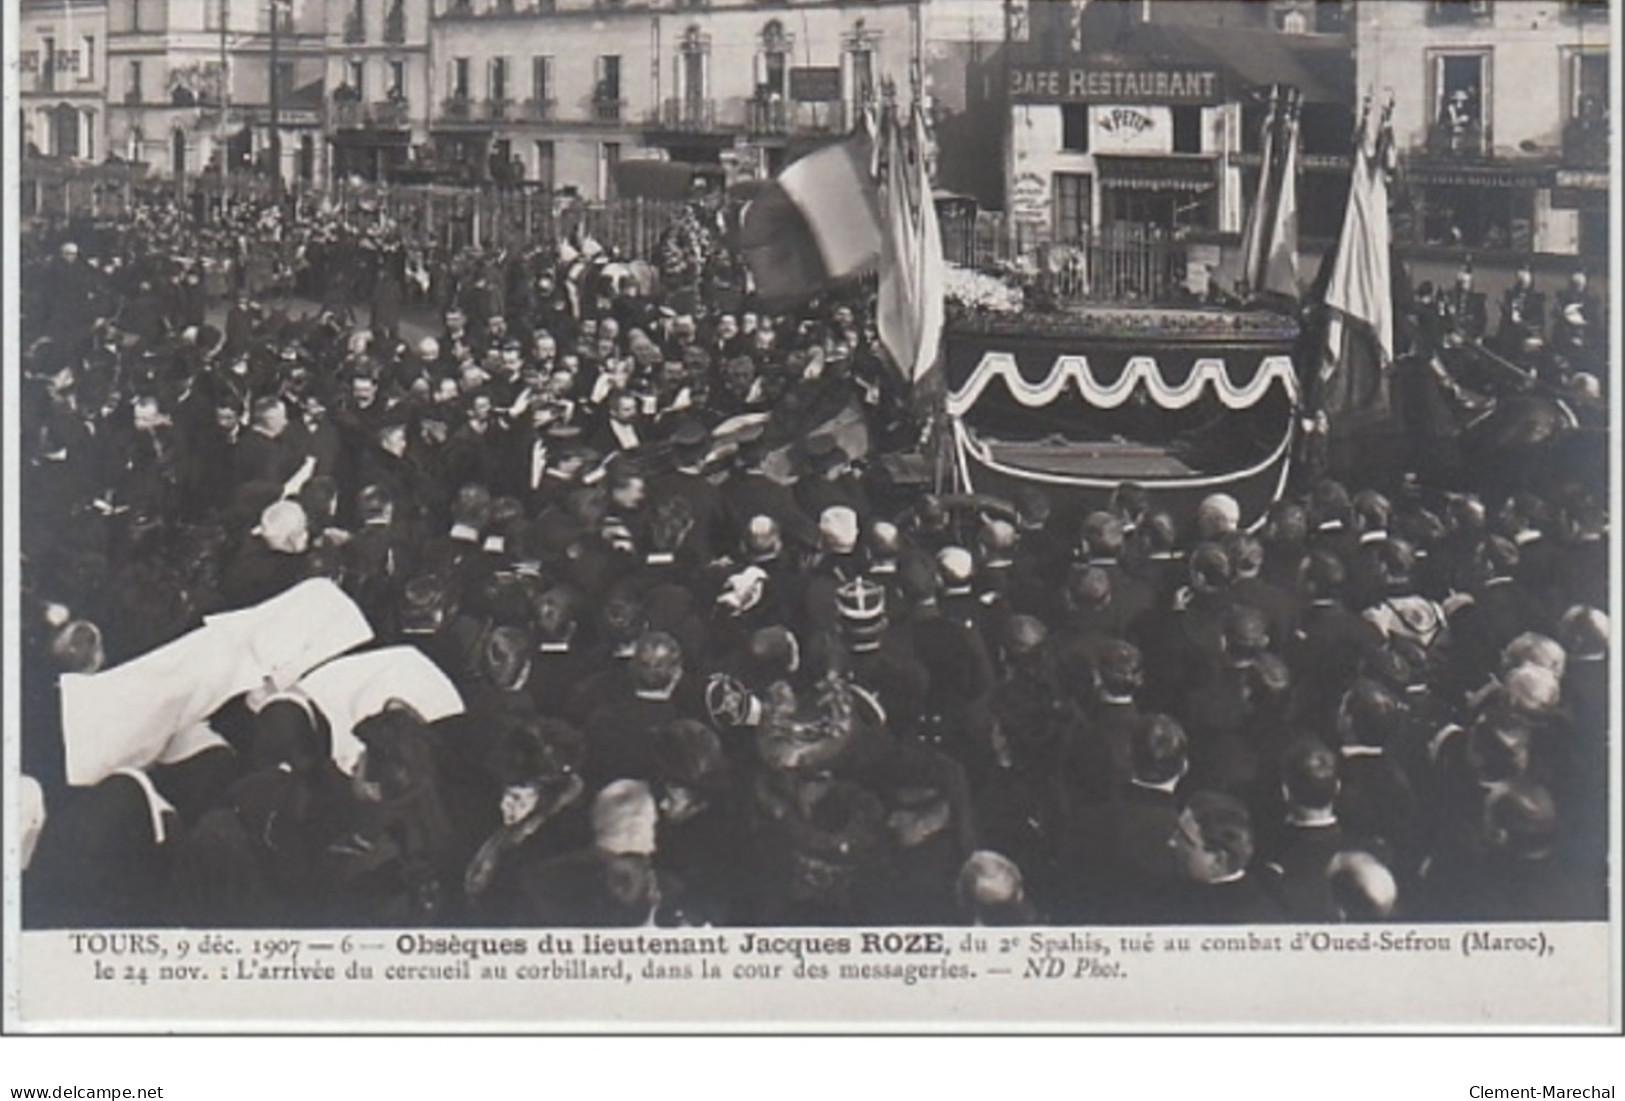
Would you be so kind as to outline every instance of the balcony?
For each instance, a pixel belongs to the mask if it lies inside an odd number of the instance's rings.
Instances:
[[[593,123],[608,125],[620,125],[623,121],[625,102],[618,97],[606,96],[595,96],[590,103],[590,119]]]
[[[368,122],[364,104],[354,100],[335,100],[330,104],[329,117],[330,126],[335,129],[346,130],[363,128]]]
[[[718,124],[715,100],[710,99],[668,98],[663,104],[655,123],[667,131],[690,133],[707,133],[717,131]]]
[[[351,99],[335,99],[330,106],[328,117],[330,127],[341,130],[368,129],[404,129],[410,125],[410,108],[406,99],[394,99],[370,103],[364,103]]]
[[[790,116],[789,105],[782,99],[763,100],[753,99],[746,102],[746,130],[753,137],[787,136],[790,131]]]
[[[496,97],[485,100],[483,106],[483,118],[492,121],[506,121],[516,114],[514,101],[503,97]]]
[[[1431,157],[1467,161],[1482,161],[1490,158],[1494,148],[1492,136],[1486,129],[1476,124],[1463,128],[1456,128],[1440,123],[1433,128],[1428,137],[1427,152]]]
[[[441,119],[446,122],[463,123],[474,121],[474,107],[475,101],[466,96],[452,96],[443,101],[441,108]]]
[[[404,129],[410,125],[410,105],[403,97],[372,103],[369,108],[369,121],[371,125],[381,128],[392,129]]]
[[[48,64],[36,76],[34,91],[39,92],[53,92],[57,90],[57,84],[54,67]]]
[[[123,104],[130,106],[135,106],[139,105],[143,102],[141,90],[137,88],[131,88],[126,90],[123,96]]]
[[[550,98],[546,99],[533,99],[525,100],[518,108],[517,116],[521,121],[541,123],[554,121],[556,117],[556,100]]]
[[[487,17],[495,18],[554,13],[557,9],[556,0],[451,0],[441,14],[441,18],[465,19]]]
[[[357,44],[366,42],[366,23],[363,9],[357,6],[346,15],[343,28],[343,41],[348,44]]]
[[[406,19],[403,3],[397,2],[386,13],[383,29],[383,39],[385,43],[398,45],[406,43]]]

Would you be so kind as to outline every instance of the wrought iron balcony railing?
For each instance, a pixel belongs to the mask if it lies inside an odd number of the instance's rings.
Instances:
[[[1465,126],[1453,126],[1442,122],[1434,126],[1428,137],[1427,152],[1434,157],[1464,160],[1485,160],[1490,158],[1494,148],[1491,134],[1484,128],[1476,124]]]
[[[410,104],[404,97],[372,103],[370,107],[369,114],[371,123],[382,128],[399,129],[407,127],[410,123]]]
[[[523,121],[536,122],[548,122],[553,121],[556,115],[556,100],[550,98],[544,99],[531,98],[525,101],[519,108],[519,116]]]
[[[657,121],[664,129],[685,132],[710,132],[717,129],[716,103],[712,99],[684,98],[665,99]]]
[[[753,98],[746,103],[746,129],[753,136],[778,136],[787,135],[790,131],[790,114],[787,103],[781,99],[762,100]]]

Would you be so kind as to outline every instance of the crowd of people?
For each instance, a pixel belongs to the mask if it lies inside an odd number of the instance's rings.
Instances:
[[[385,309],[361,326],[337,303],[295,318],[234,285],[226,315],[178,256],[209,237],[180,210],[151,209],[99,236],[96,256],[65,239],[34,241],[25,277],[23,438],[24,772],[37,810],[22,903],[30,925],[797,925],[1555,920],[1605,917],[1609,772],[1608,506],[1590,478],[1543,466],[1476,489],[1410,477],[1376,486],[1347,471],[1295,488],[1255,531],[1222,494],[1181,516],[1131,482],[1091,510],[1033,488],[1010,502],[929,492],[874,457],[917,444],[921,425],[886,361],[862,290],[788,310],[760,308],[696,205],[640,274],[613,247],[554,240],[492,265],[445,301],[439,334],[406,342]],[[380,645],[415,645],[458,687],[465,712],[431,723],[403,704],[355,727],[366,752],[350,774],[334,763],[329,718],[295,689],[231,702],[210,721],[221,741],[194,755],[78,787],[66,783],[58,679],[108,669],[178,638],[211,613],[254,606],[313,576],[334,579],[363,612]],[[241,211],[243,226],[277,225],[275,210]]]

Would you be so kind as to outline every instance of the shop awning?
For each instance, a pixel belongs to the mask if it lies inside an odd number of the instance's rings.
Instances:
[[[1102,184],[1117,188],[1149,190],[1175,190],[1202,192],[1216,187],[1215,162],[1209,158],[1152,157],[1096,155],[1097,171]]]

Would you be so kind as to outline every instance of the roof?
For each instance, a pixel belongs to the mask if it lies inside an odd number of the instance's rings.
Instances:
[[[1206,61],[1226,71],[1234,80],[1233,94],[1244,87],[1289,84],[1299,89],[1307,102],[1354,103],[1356,81],[1354,53],[1345,43],[1314,37],[1288,35],[1273,31],[1222,27],[1151,26],[1135,36],[1137,46],[1148,55],[1188,63]]]

